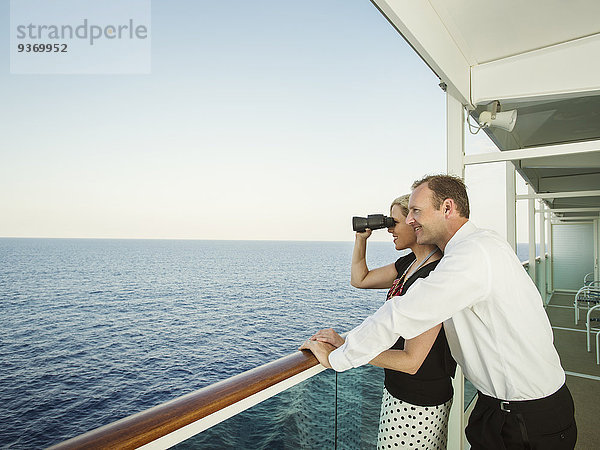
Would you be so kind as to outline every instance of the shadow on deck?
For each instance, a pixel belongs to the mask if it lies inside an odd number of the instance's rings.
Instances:
[[[584,450],[600,448],[600,437],[597,432],[600,426],[600,366],[596,364],[595,334],[593,334],[591,352],[587,352],[585,325],[585,311],[581,311],[579,323],[575,325],[573,303],[574,294],[555,294],[554,294],[546,310],[554,331],[554,342],[560,356],[562,364],[567,374],[567,384],[574,398],[576,418],[578,429],[578,439],[576,449]]]

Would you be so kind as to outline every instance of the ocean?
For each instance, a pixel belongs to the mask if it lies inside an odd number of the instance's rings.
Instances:
[[[382,305],[386,291],[358,290],[349,285],[352,242],[220,241],[71,239],[5,239],[0,239],[0,351],[0,448],[25,449],[46,447],[297,351],[297,347],[315,331],[328,326],[346,332]],[[370,242],[367,255],[370,268],[392,263],[400,255],[389,242]],[[297,419],[299,407],[309,394],[297,395],[292,391],[287,398],[289,409],[271,429]],[[365,416],[377,416],[378,404],[374,402],[376,410],[365,412]],[[330,375],[323,385],[331,387],[334,382]],[[378,376],[362,375],[381,384]],[[319,395],[320,390],[315,385],[311,390]],[[315,436],[305,433],[306,440]],[[344,383],[358,383],[348,379]]]
[[[5,448],[40,448],[56,443],[291,353],[316,330],[330,326],[343,332],[350,329],[378,308],[385,298],[385,292],[353,289],[349,282],[352,242],[201,241],[166,240],[0,239],[1,362],[0,381],[0,447]],[[391,243],[371,242],[367,259],[372,268],[392,262],[399,256]]]

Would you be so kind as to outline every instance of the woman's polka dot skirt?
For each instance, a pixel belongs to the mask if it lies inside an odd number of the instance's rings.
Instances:
[[[384,388],[380,418],[377,447],[378,450],[391,449],[413,449],[442,450],[446,449],[447,439],[447,426],[452,399],[442,405],[425,407],[412,405],[395,398]]]

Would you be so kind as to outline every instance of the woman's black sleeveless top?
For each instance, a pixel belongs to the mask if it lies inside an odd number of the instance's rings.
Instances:
[[[394,397],[412,404],[422,406],[433,406],[445,403],[453,397],[453,391],[451,379],[455,374],[456,363],[451,356],[443,327],[442,327],[432,348],[417,373],[413,375],[385,368],[385,386],[389,393]],[[439,260],[424,265],[406,280],[399,295],[403,295],[417,279],[427,277],[437,266]],[[395,264],[399,279],[407,268],[416,259],[413,252],[398,259]],[[391,349],[404,350],[404,338],[400,337]],[[428,302],[425,297],[422,302]]]

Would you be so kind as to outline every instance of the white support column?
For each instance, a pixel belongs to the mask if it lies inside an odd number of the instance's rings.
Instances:
[[[547,280],[548,292],[552,295],[554,291],[553,284],[553,260],[552,243],[553,231],[551,219],[552,214],[549,209],[546,210],[547,236],[547,240],[548,244],[547,251],[548,255],[547,264]]]
[[[464,125],[465,119],[464,108],[460,101],[453,97],[449,91],[446,95],[446,101],[447,131],[446,135],[447,139],[447,173],[458,176],[464,179],[465,172],[464,157],[464,147],[465,143],[464,134]]]
[[[546,206],[544,202],[540,202],[540,220],[539,224],[540,240],[540,269],[539,273],[540,279],[538,285],[539,290],[543,300],[546,305],[547,303],[546,269],[546,235],[545,231],[546,227],[546,220],[545,214]]]
[[[509,161],[505,163],[506,181],[505,202],[506,200],[506,237],[508,242],[516,253],[516,190],[515,167],[512,162]]]
[[[464,178],[464,123],[465,119],[463,106],[460,101],[447,92],[446,96],[447,106],[446,110],[447,120],[447,173]],[[454,391],[453,404],[450,413],[448,429],[448,435],[447,450],[464,450],[464,431],[466,424],[464,413],[464,378],[461,367],[457,366],[453,384]]]
[[[529,223],[528,231],[529,253],[529,274],[532,279],[536,284],[536,260],[535,262],[536,254],[536,247],[535,224],[535,204],[534,191],[532,187],[528,185],[528,193],[530,198],[528,198],[528,225]]]

